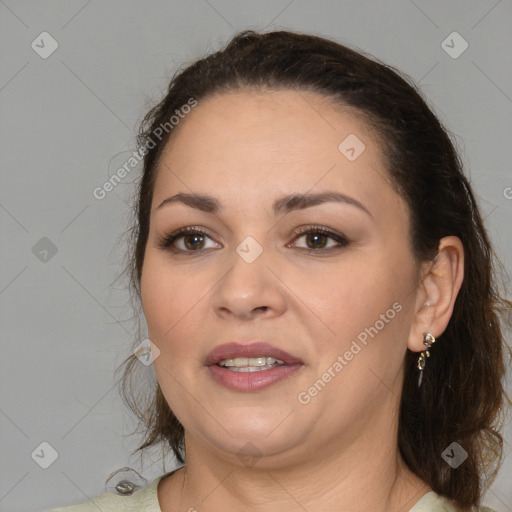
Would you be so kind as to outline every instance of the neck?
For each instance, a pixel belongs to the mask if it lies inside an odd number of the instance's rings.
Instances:
[[[249,467],[243,465],[236,455],[221,453],[210,445],[200,436],[186,434],[186,466],[161,482],[158,493],[162,512],[216,512],[220,510],[250,510],[256,512],[299,511],[352,510],[377,512],[408,511],[430,488],[409,470],[398,454],[396,422],[389,422],[389,409],[383,408],[382,418],[375,418],[375,410],[372,417],[374,423],[362,421],[367,427],[362,430],[357,426],[352,439],[348,436],[316,447],[315,455],[311,457],[312,450],[307,447],[302,453],[290,458],[288,463],[278,465],[265,456]],[[389,425],[382,424],[379,419],[385,419]]]

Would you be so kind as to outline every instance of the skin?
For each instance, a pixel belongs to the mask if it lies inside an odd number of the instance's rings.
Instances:
[[[437,261],[418,265],[409,243],[409,210],[391,184],[377,137],[354,110],[337,105],[311,91],[259,91],[218,93],[200,102],[175,130],[159,162],[141,282],[142,301],[150,338],[160,352],[153,365],[166,400],[185,428],[186,466],[160,482],[157,495],[163,512],[237,510],[266,511],[408,511],[430,488],[409,471],[399,456],[397,446],[397,419],[406,349],[422,352],[425,330],[438,337],[447,326],[463,276],[463,248],[458,237],[442,238]],[[213,381],[204,359],[213,348],[230,340],[264,340],[300,358],[304,364],[293,376],[258,392],[232,391]],[[299,403],[298,394],[308,390],[366,328],[372,326],[397,302],[403,307],[337,374],[308,404]],[[360,201],[370,214],[349,204],[330,202],[275,216],[272,210],[273,201],[288,194],[316,193],[337,191]],[[157,208],[163,200],[179,192],[213,195],[223,206],[217,214],[203,212],[178,202]],[[194,237],[176,239],[174,246],[188,252],[175,253],[158,245],[159,239],[184,226],[201,226],[208,234],[194,250]],[[321,235],[319,242],[294,230],[316,224],[348,237],[349,244],[335,249],[339,242]],[[367,146],[357,159],[350,162],[337,147],[350,134],[354,134]],[[247,236],[252,236],[264,250],[254,262],[248,264],[235,250]],[[257,451],[259,459],[242,458]]]

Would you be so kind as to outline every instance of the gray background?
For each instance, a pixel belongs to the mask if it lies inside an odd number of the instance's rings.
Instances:
[[[1,511],[36,511],[83,501],[105,491],[105,481],[112,472],[129,465],[150,481],[164,471],[158,450],[150,451],[147,458],[129,457],[139,438],[128,436],[136,424],[118,396],[113,371],[129,353],[135,332],[126,292],[120,285],[109,286],[119,273],[124,247],[117,242],[129,219],[127,202],[138,168],[100,202],[91,193],[115,172],[135,147],[135,134],[144,112],[161,96],[175,67],[214,50],[239,30],[289,28],[323,35],[365,50],[413,77],[456,137],[498,253],[508,270],[512,267],[512,175],[511,171],[512,81],[512,2],[503,0],[459,1],[284,1],[235,2],[231,0],[152,1],[44,1],[0,0],[0,131],[2,181],[0,191],[1,253],[0,300],[2,335],[0,426],[1,431],[0,506]],[[506,460],[498,479],[486,497],[486,503],[500,512],[512,511],[512,428],[507,426]],[[455,30],[470,44],[458,58],[449,55],[440,44]],[[31,454],[41,452],[40,444],[47,441],[59,455],[46,470],[39,466]],[[51,50],[48,36],[37,37],[46,30],[58,43],[57,51],[43,59],[30,45],[38,42],[40,52]],[[461,49],[461,39],[451,43],[455,51]],[[167,460],[164,470],[171,471],[175,462]]]

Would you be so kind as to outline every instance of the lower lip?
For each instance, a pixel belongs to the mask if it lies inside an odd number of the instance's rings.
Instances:
[[[228,370],[216,365],[209,366],[211,374],[214,380],[229,389],[239,391],[256,391],[264,389],[273,385],[282,380],[290,377],[304,365],[300,364],[293,364],[291,365],[281,365],[271,369],[251,372],[239,372]]]

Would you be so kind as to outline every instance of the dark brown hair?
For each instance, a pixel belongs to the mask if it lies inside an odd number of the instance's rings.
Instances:
[[[505,372],[503,326],[512,304],[499,295],[496,267],[500,264],[493,251],[477,204],[450,136],[416,88],[405,75],[365,54],[324,38],[285,31],[262,33],[245,31],[236,35],[224,49],[194,62],[175,74],[162,101],[148,112],[142,123],[137,143],[145,152],[143,170],[134,201],[134,221],[129,233],[130,250],[126,270],[129,276],[132,294],[140,301],[140,281],[148,232],[155,173],[160,155],[172,133],[171,129],[153,146],[155,130],[193,97],[198,102],[216,92],[259,89],[291,89],[316,92],[340,105],[353,107],[379,135],[391,182],[409,206],[411,224],[410,241],[417,262],[431,261],[436,256],[440,238],[453,234],[462,240],[465,253],[464,279],[449,324],[432,349],[421,387],[417,385],[416,353],[407,351],[398,436],[399,450],[408,467],[436,492],[450,498],[461,511],[479,503],[483,490],[494,480],[502,459],[502,438],[499,432],[504,418],[505,404],[509,402],[503,384]],[[124,363],[121,392],[126,402],[144,425],[145,439],[136,452],[160,442],[171,448],[179,462],[184,462],[183,427],[170,409],[159,387],[152,389],[144,407],[133,395],[131,382],[137,358],[132,354]],[[440,455],[454,440],[468,453],[467,461],[453,470]]]

